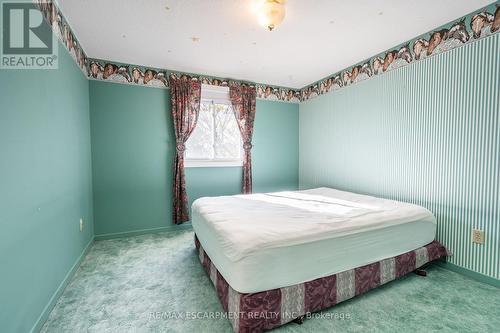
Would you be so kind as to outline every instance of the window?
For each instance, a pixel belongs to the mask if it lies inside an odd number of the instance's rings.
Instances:
[[[186,143],[185,167],[203,167],[226,166],[241,166],[243,153],[241,135],[234,115],[229,97],[229,88],[203,85],[202,90],[200,110],[198,121],[196,127]]]

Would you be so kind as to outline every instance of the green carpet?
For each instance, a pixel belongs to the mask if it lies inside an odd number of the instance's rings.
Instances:
[[[199,263],[194,247],[192,231],[180,231],[95,242],[73,279],[67,287],[43,327],[43,332],[233,332],[228,319],[177,319],[172,316],[201,311],[218,312],[222,309],[213,286]],[[500,332],[500,289],[476,281],[436,266],[430,266],[426,279],[412,274],[322,312],[324,318],[309,318],[301,325],[290,323],[273,331],[275,332],[480,332]]]

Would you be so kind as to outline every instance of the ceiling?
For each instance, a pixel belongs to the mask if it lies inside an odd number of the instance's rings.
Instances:
[[[401,43],[489,4],[490,0],[287,0],[285,21],[271,33],[259,25],[252,11],[252,0],[59,0],[60,7],[89,57],[154,67],[296,88],[302,87]]]

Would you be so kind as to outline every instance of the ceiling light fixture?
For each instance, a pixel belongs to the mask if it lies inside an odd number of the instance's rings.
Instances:
[[[267,27],[271,31],[278,25],[282,22],[285,16],[285,0],[257,0],[255,4],[255,11],[257,15],[258,22],[265,27]]]

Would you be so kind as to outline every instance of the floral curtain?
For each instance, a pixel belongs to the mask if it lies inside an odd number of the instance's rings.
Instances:
[[[171,110],[173,121],[176,140],[176,153],[174,159],[173,172],[173,224],[180,224],[189,220],[189,211],[188,198],[186,190],[184,167],[184,159],[185,145],[189,137],[195,128],[198,118],[200,107],[201,85],[199,81],[192,80],[186,77],[178,78],[172,76],[170,78]]]
[[[251,157],[252,139],[254,123],[256,111],[256,90],[254,86],[233,82],[230,86],[230,97],[234,112],[242,138],[244,151],[243,164],[243,181],[242,188],[244,194],[252,193],[252,178]]]

